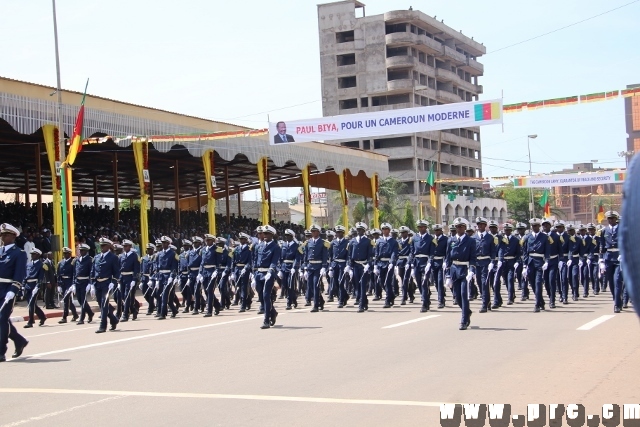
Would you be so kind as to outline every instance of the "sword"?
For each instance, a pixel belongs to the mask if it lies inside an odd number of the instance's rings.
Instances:
[[[10,299],[5,299],[4,303],[0,307],[0,314],[4,308],[8,303],[10,301],[14,301],[16,297],[16,295],[15,294],[13,298],[9,300]]]
[[[39,286],[37,286],[33,289],[32,294],[32,295],[29,301],[28,306],[30,306],[33,299],[37,294],[39,290]]]

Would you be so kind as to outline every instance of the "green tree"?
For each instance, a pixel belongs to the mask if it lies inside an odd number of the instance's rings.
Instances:
[[[370,206],[365,207],[363,200],[359,200],[355,205],[353,209],[352,214],[355,223],[356,222],[364,222],[366,218],[367,214],[367,213],[365,209],[367,209],[370,214],[371,210]]]
[[[402,225],[409,227],[411,229],[413,229],[415,225],[415,220],[414,216],[413,209],[408,200],[405,204],[405,212],[404,217],[402,223]]]
[[[119,202],[119,209],[121,210],[135,208],[140,208],[141,203],[139,199],[134,199],[133,202],[133,206],[131,206],[130,199],[124,199]]]
[[[502,198],[506,201],[509,217],[519,222],[528,223],[531,214],[529,210],[530,196],[530,190],[527,188],[514,188],[512,183],[500,187]],[[543,209],[540,205],[540,200],[544,191],[539,189],[533,189],[534,207],[534,217],[540,217],[543,213]],[[553,198],[551,200],[551,214],[559,218],[564,216],[562,211],[556,208]]]

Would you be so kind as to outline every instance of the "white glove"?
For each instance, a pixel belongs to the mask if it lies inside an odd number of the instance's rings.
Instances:
[[[621,260],[621,255],[619,255],[617,259],[618,262],[622,261]]]
[[[566,264],[568,269],[570,266],[571,268],[572,262],[572,260],[568,260]]]
[[[452,279],[449,277],[447,277],[445,281],[445,286],[450,289],[452,288],[452,283],[453,285]]]
[[[417,279],[416,278],[415,268],[412,267],[411,269],[411,273],[410,274],[413,279]]]
[[[61,287],[59,285],[57,288],[57,292],[61,294],[63,293],[61,292],[63,292]]]
[[[431,262],[429,262],[426,264],[425,271],[429,271],[431,267]]]
[[[352,270],[350,266],[347,265],[346,267],[345,265],[344,272],[350,275],[352,274]]]
[[[203,281],[203,276],[200,274],[198,274],[196,279],[197,283],[202,283]]]
[[[282,280],[283,279],[283,275],[282,271],[280,271],[277,273],[277,277]]]
[[[138,286],[141,291],[143,291],[143,284],[141,283],[140,282],[139,286]]]
[[[236,281],[236,277],[235,273],[231,273],[230,278],[231,280],[235,282]]]
[[[191,282],[190,277],[185,284],[185,287],[189,287],[191,284]]]
[[[492,270],[494,267],[494,263],[492,262],[490,262],[488,266],[488,270]]]
[[[349,275],[350,279],[353,279],[353,271],[350,269],[347,274]],[[346,273],[346,270],[345,271]]]
[[[587,265],[590,266],[591,264],[591,260],[587,259]]]
[[[519,265],[519,264],[517,261],[514,265],[514,270],[518,270],[517,269]]]
[[[85,289],[85,292],[88,293],[91,291],[92,285],[88,284]]]
[[[545,262],[542,267],[542,270],[545,271],[548,269],[548,262]]]
[[[265,276],[265,282],[269,281],[272,276],[271,272],[268,272]]]
[[[159,282],[157,279],[155,282],[154,289],[157,290],[159,289]]]
[[[178,277],[176,277],[173,282],[174,286],[178,286],[178,285],[180,281]]]
[[[305,274],[303,270],[301,269],[299,272],[299,278],[301,279],[305,278]]]
[[[376,266],[375,265],[373,272],[375,276],[376,274],[376,276],[380,274],[379,268]]]
[[[503,263],[502,261],[498,261],[497,266],[498,270],[499,269],[502,267]]]
[[[397,266],[395,266],[394,270],[394,274],[397,275],[399,275],[399,267]]]
[[[328,274],[329,278],[333,278],[334,274],[334,273],[333,269],[331,269]]]
[[[217,277],[218,273],[217,269],[216,271],[215,269],[211,277],[213,279],[215,279]]]
[[[578,264],[579,268],[582,268],[583,264],[582,260],[581,262],[580,260]]]
[[[71,293],[75,294],[76,292],[76,286],[74,285],[72,285],[69,291],[69,293]]]
[[[601,274],[604,274],[606,271],[606,266],[604,262],[604,260],[600,260],[599,263],[599,270]]]
[[[466,281],[469,282],[473,279],[474,275],[474,273],[470,272],[469,272],[466,277]]]
[[[369,264],[365,264],[364,266],[364,270],[362,271],[367,272],[369,269]]]
[[[95,286],[93,285],[91,285],[90,294],[92,298],[95,298],[96,297],[96,293]]]
[[[11,291],[8,291],[5,295],[5,301],[7,301],[11,300],[15,297],[15,293]]]
[[[326,270],[325,268],[321,268],[320,272],[320,276],[325,276],[326,274]]]
[[[307,280],[308,280],[308,272],[305,271],[304,274],[304,279]]]
[[[522,276],[525,278],[527,278],[527,273],[528,271],[527,266],[524,266],[522,272]]]
[[[113,290],[115,286],[113,282],[111,282],[108,287],[108,290],[111,291]]]
[[[245,273],[249,270],[248,269],[246,266],[242,269],[241,274],[247,274]]]
[[[252,277],[251,282],[251,286],[255,291],[256,287],[256,282],[255,277]]]
[[[296,274],[296,270],[297,269],[293,268],[291,270],[291,275],[295,275]]]

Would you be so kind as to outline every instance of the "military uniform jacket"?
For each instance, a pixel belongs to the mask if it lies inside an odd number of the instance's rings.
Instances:
[[[364,235],[362,236],[357,236],[351,240],[351,247],[349,259],[349,263],[352,268],[356,264],[360,264],[362,265],[367,264],[371,268],[371,262],[374,255],[373,251],[374,252],[371,240]]]
[[[178,272],[183,276],[187,276],[189,272],[189,257],[190,249],[189,251],[185,251],[183,250],[179,255],[178,268]]]
[[[411,239],[411,250],[410,261],[416,268],[418,264],[425,265],[429,261],[430,261],[433,254],[434,249],[433,238],[428,232],[423,235],[416,233]]]
[[[26,253],[14,244],[7,249],[4,247],[0,248],[0,300],[3,300],[7,292],[11,291],[17,294],[22,287],[25,280],[26,274],[27,257]]]
[[[375,264],[380,268],[386,268],[389,264],[393,266],[396,262],[398,255],[399,249],[399,245],[396,239],[390,236],[385,238],[384,236],[379,238],[376,242],[375,251]]]
[[[468,269],[475,273],[475,269],[477,261],[477,242],[475,238],[465,235],[461,237],[456,235],[456,236],[448,238],[446,256],[446,264],[450,269],[450,273],[453,280],[464,277],[468,273]]]
[[[175,278],[177,274],[179,257],[171,248],[159,251],[156,258],[155,269],[155,278],[157,281],[160,277],[160,275],[169,274],[171,279]]]
[[[252,253],[251,251],[252,257],[252,265],[257,265],[257,260],[260,253],[264,247],[265,243],[264,241],[258,241],[258,243],[256,243],[252,244]]]
[[[216,253],[217,245],[208,246],[204,245],[202,249],[201,256],[201,263],[199,272],[201,275],[212,274],[217,265]]]
[[[399,247],[398,254],[398,258],[396,262],[396,265],[401,268],[405,267],[409,263],[409,259],[411,252],[411,243],[412,237],[408,237],[405,239],[401,238],[397,239]]]
[[[550,256],[550,251],[552,244],[552,237],[542,232],[537,233],[534,238],[534,233],[532,232],[525,238],[525,242],[523,248],[523,263],[527,266],[532,266],[536,268],[541,268],[545,262],[549,260]]]
[[[617,224],[613,226],[608,225],[601,230],[601,237],[600,252],[602,256],[605,261],[614,262],[618,262],[618,256],[620,255],[618,247],[619,241],[619,225]]]
[[[62,259],[58,264],[57,273],[57,277],[59,285],[65,290],[69,288],[73,283],[74,279],[75,267],[75,259],[71,258],[67,259]]]
[[[86,285],[86,281],[90,279],[92,270],[93,263],[93,259],[87,254],[86,256],[80,256],[74,259],[74,266],[75,270],[74,275],[74,281],[78,284],[81,280]]]
[[[146,255],[142,258],[140,267],[141,273],[141,281],[147,284],[153,273],[153,255],[149,256],[150,255]]]
[[[188,266],[189,274],[193,276],[198,274],[202,261],[202,247],[198,248],[193,247],[187,254],[188,258]]]
[[[600,237],[596,235],[587,234],[584,239],[587,249],[587,259],[593,262],[598,260],[599,253]]]
[[[285,241],[281,247],[281,251],[280,270],[284,272],[289,272],[293,269],[298,269],[300,265],[302,257],[302,251],[300,246],[298,242],[294,240],[290,242]]]
[[[575,235],[572,236],[568,235],[568,259],[572,260],[573,265],[578,261],[581,261],[585,257],[586,253],[586,244],[580,235]]]
[[[225,272],[223,273],[229,274],[232,266],[232,259],[229,255],[229,251],[228,247],[224,246],[218,246],[215,250],[215,257],[217,269]]]
[[[244,245],[240,245],[235,248],[233,255],[233,266],[238,269],[242,269],[246,268],[247,271],[250,272],[252,268],[253,256],[253,244],[246,244]]]
[[[33,289],[40,284],[46,282],[46,278],[45,273],[49,268],[47,264],[46,266],[42,260],[43,259],[39,259],[35,261],[30,261],[27,263],[26,276],[24,282],[25,287],[29,289]]]
[[[486,231],[483,233],[478,233],[475,237],[477,244],[477,261],[478,265],[488,265],[489,263],[494,261],[498,254],[498,249],[499,241],[498,237],[493,235],[490,232]]]
[[[315,238],[311,238],[307,241],[304,261],[308,270],[318,270],[322,268],[327,268],[328,264],[328,256],[330,243],[321,238],[313,239]]]
[[[569,253],[569,237],[568,233],[564,232],[562,233],[556,233],[559,237],[559,239],[561,243],[561,247],[559,255],[560,260],[564,262],[568,261]]]
[[[498,253],[498,257],[499,261],[504,262],[506,258],[506,260],[515,260],[517,263],[520,259],[522,254],[522,249],[520,244],[520,240],[512,234],[508,236],[502,235],[500,239],[500,245]]]
[[[334,268],[338,266],[344,266],[348,260],[349,255],[348,254],[349,241],[343,237],[342,239],[336,238],[331,242],[330,246],[329,255],[331,262],[331,268]]]
[[[268,243],[264,242],[261,250],[258,256],[256,262],[255,267],[258,271],[267,272],[263,270],[267,268],[271,274],[275,273],[278,263],[281,257],[281,251],[280,247],[276,241],[272,239],[272,241]]]
[[[552,260],[557,258],[561,261],[564,257],[563,247],[564,245],[564,238],[558,233],[554,229],[548,234],[549,240],[548,238],[549,246],[549,258]]]
[[[119,279],[121,280],[130,278],[134,280],[138,280],[140,273],[140,260],[137,253],[133,250],[131,250],[127,253],[123,253],[119,255],[120,265],[120,274]]]
[[[108,252],[98,254],[94,259],[92,276],[96,283],[96,286],[107,286],[114,280],[120,276],[120,262],[118,256],[109,250]]]
[[[449,238],[443,234],[439,236],[433,236],[433,246],[432,257],[433,263],[438,264],[439,262],[444,263],[448,246]]]

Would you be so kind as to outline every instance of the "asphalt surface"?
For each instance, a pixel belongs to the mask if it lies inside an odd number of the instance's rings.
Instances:
[[[329,302],[322,313],[310,313],[307,307],[286,311],[283,300],[276,301],[279,314],[276,327],[261,331],[262,317],[254,310],[240,314],[235,307],[212,318],[180,314],[178,318],[161,321],[142,315],[139,320],[120,324],[118,331],[95,335],[96,325],[57,324],[53,318],[43,327],[24,330],[21,322],[15,325],[31,341],[22,357],[0,365],[0,426],[82,426],[143,425],[164,426],[187,425],[355,425],[439,425],[440,403],[509,403],[514,414],[525,414],[527,403],[581,403],[589,414],[598,414],[603,403],[639,403],[640,393],[636,380],[640,375],[640,345],[638,320],[632,308],[614,316],[609,292],[534,314],[532,300],[479,315],[479,301],[472,302],[471,329],[459,332],[460,309],[452,306],[419,314],[420,303],[383,309],[381,301],[370,303],[370,311],[359,314],[351,304],[344,310]],[[8,358],[14,350],[10,341]]]

